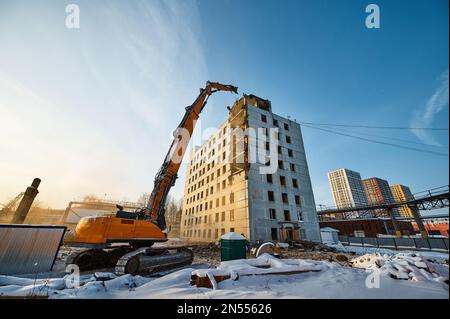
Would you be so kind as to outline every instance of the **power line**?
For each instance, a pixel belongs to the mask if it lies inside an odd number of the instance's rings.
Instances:
[[[437,145],[420,142],[403,139],[387,136],[379,135],[375,134],[371,134],[359,132],[351,131],[353,130],[348,130],[341,128],[334,128],[334,130],[338,130],[340,131],[352,133],[356,133],[360,135],[363,135],[371,137],[375,137],[380,138],[393,140],[400,141],[406,143],[416,144],[421,145],[436,147],[445,147],[443,146]]]
[[[311,126],[303,124],[303,126],[323,131],[335,134],[349,137],[369,142],[374,143],[385,145],[393,146],[394,147],[406,149],[420,152],[432,154],[440,156],[444,156],[448,157],[448,153],[444,153],[427,150],[410,147],[397,144],[380,141],[366,138],[354,135],[344,133],[327,129]]]
[[[298,122],[301,124],[313,125],[324,126],[330,126],[349,127],[358,128],[379,129],[385,129],[406,130],[430,130],[443,131],[447,131],[450,129],[448,128],[444,128],[422,127],[407,127],[385,126],[380,126],[358,125],[336,124],[327,123],[323,123],[303,122]]]

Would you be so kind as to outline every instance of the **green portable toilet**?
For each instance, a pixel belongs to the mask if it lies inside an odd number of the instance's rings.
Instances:
[[[239,234],[232,232],[222,235],[220,242],[221,256],[221,261],[224,261],[240,259],[246,259],[246,238]]]

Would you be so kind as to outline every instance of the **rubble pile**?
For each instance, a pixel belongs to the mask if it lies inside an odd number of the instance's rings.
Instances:
[[[319,243],[309,241],[301,240],[295,240],[297,241],[291,243],[293,247],[298,249],[302,249],[306,251],[319,251],[334,252],[337,250],[333,247],[332,247]]]
[[[287,258],[296,259],[307,259],[311,260],[336,262],[344,266],[351,266],[349,262],[354,256],[354,253],[348,253],[338,252],[335,248],[324,245],[320,243],[315,243],[307,241],[297,241],[292,243],[288,248],[279,249],[275,249],[278,253],[279,257],[283,259]],[[207,264],[211,266],[216,266],[220,265],[220,247],[217,245],[212,243],[208,244],[200,244],[190,245],[188,247],[194,251],[194,264],[198,263],[201,264]],[[259,246],[256,246],[249,250],[247,254],[247,259],[253,258],[257,257],[254,254]],[[277,248],[277,244],[275,244],[275,248]]]
[[[195,284],[198,287],[203,287],[217,289],[219,282],[229,279],[236,282],[240,277],[251,276],[274,275],[292,275],[307,272],[317,272],[322,270],[323,266],[321,262],[307,261],[300,259],[280,259],[266,253],[255,258],[232,260],[222,262],[216,269],[199,269],[192,272],[191,280],[191,284]]]
[[[208,244],[203,244],[191,245],[188,247],[192,250],[194,254],[194,258],[193,263],[207,264],[212,266],[216,266],[220,264],[220,248],[215,244],[212,243]]]
[[[344,266],[350,266],[349,262],[354,256],[353,254],[349,253],[325,252],[310,251],[306,251],[298,250],[294,248],[290,248],[284,257],[289,258],[295,258],[324,261],[336,262]]]
[[[372,270],[379,270],[384,273],[395,279],[399,279],[417,281],[434,281],[446,283],[448,286],[448,265],[438,263],[430,259],[423,258],[420,254],[408,253],[400,253],[393,255],[376,253],[374,254],[368,254],[354,258],[350,262],[351,266],[358,268],[362,268]]]

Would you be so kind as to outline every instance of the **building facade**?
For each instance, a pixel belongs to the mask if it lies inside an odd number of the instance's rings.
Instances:
[[[328,173],[328,178],[329,182],[332,192],[334,203],[337,208],[341,208],[368,205],[368,201],[363,184],[360,173],[348,169],[342,168]]]
[[[369,204],[373,205],[382,204],[389,204],[394,203],[394,198],[389,185],[388,181],[377,177],[371,177],[363,180],[363,184],[365,191]],[[395,216],[399,215],[397,208],[393,208],[391,211],[384,209],[380,209],[373,211],[377,215],[378,213],[382,214],[386,214],[390,216],[391,212]]]
[[[373,178],[364,179],[363,184],[364,188],[369,204],[389,204],[394,202],[394,200],[389,184],[386,180],[375,177],[371,177]]]
[[[439,235],[447,237],[449,237],[449,218],[447,217],[435,217],[437,218],[428,219],[424,220],[424,225],[426,229],[430,235]],[[419,228],[415,222],[413,222],[413,226],[416,231],[419,231]]]
[[[300,126],[298,123],[272,113],[271,102],[252,95],[245,95],[229,109],[229,118],[205,143],[190,154],[186,177],[181,224],[181,235],[185,240],[200,242],[213,242],[219,239],[222,234],[232,231],[242,234],[251,241],[262,240],[286,241],[300,239],[320,241],[320,234],[312,189]]]
[[[390,188],[395,202],[402,202],[414,199],[414,197],[409,187],[399,184],[395,184],[397,185],[392,185]],[[397,208],[399,216],[406,217],[412,217],[413,215],[411,208],[406,205]]]

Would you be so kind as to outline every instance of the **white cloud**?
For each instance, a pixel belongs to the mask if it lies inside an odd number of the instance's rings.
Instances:
[[[449,73],[447,69],[439,79],[440,83],[439,86],[433,94],[428,100],[424,108],[420,108],[414,112],[410,125],[410,127],[431,127],[434,120],[437,115],[446,107],[448,107],[449,99]],[[437,142],[435,138],[431,135],[429,131],[423,130],[412,130],[410,131],[414,134],[424,143],[440,146],[440,143]]]

